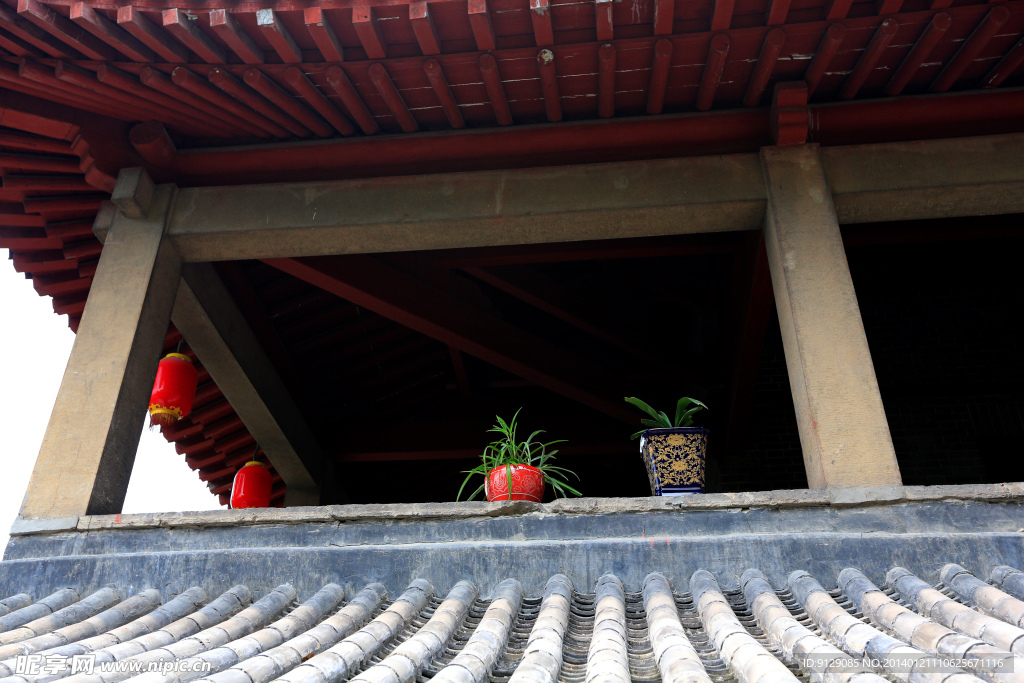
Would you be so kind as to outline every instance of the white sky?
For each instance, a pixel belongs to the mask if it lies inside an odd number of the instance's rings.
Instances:
[[[6,546],[9,530],[17,514],[32,470],[75,337],[68,326],[67,317],[53,313],[49,297],[39,297],[24,275],[16,272],[8,258],[8,250],[0,248],[0,552]],[[125,513],[219,509],[218,501],[170,444],[157,431],[143,431],[124,507]]]

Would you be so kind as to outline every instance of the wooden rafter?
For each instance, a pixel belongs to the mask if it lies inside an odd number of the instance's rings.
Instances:
[[[372,257],[358,256],[345,258],[321,257],[301,259],[266,259],[266,263],[378,314],[605,414],[632,423],[635,417],[617,398],[619,394],[609,378],[601,378],[601,369],[579,363],[565,351],[513,326],[490,313],[471,306]]]

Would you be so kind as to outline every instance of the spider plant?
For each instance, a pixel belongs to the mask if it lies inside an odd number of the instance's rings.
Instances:
[[[479,466],[465,472],[467,476],[460,487],[457,500],[461,499],[462,491],[473,476],[479,474],[485,477],[493,469],[504,466],[511,482],[511,465],[528,465],[538,468],[542,473],[545,481],[562,497],[566,497],[567,492],[579,496],[583,495],[567,483],[567,475],[571,475],[579,479],[577,475],[569,470],[549,464],[559,450],[550,448],[566,440],[557,440],[544,443],[536,439],[544,430],[536,430],[524,441],[519,441],[517,435],[517,420],[521,407],[508,422],[496,415],[497,423],[488,432],[498,433],[500,437],[486,446],[481,456],[482,462]],[[484,483],[467,498],[471,500],[484,491]],[[511,500],[512,493],[510,485],[509,500]]]
[[[644,401],[634,397],[624,397],[626,401],[649,415],[654,419],[642,419],[641,423],[647,427],[635,433],[631,438],[635,439],[648,429],[657,428],[689,427],[693,425],[693,415],[703,409],[708,409],[705,404],[695,399],[684,397],[678,400],[673,421],[669,419],[668,415],[661,411],[656,411]]]

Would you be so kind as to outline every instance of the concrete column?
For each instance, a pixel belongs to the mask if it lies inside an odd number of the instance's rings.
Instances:
[[[765,239],[808,481],[810,488],[877,487],[901,484],[900,474],[843,245],[828,183],[817,145],[763,148],[761,154],[768,194]]]
[[[62,383],[21,509],[21,518],[61,518],[79,515],[117,513],[121,511],[158,362],[180,278],[181,263],[171,243],[163,239],[166,216],[175,190],[171,185],[153,187],[147,176],[122,172],[113,199],[121,209],[113,217]]]

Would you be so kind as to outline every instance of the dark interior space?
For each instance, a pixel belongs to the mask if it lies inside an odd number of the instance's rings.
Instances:
[[[670,410],[680,396],[692,396],[709,404],[696,423],[710,429],[708,490],[765,489],[764,481],[804,487],[799,451],[786,438],[770,444],[763,421],[793,419],[765,261],[758,233],[725,234],[329,258],[318,286],[260,261],[223,263],[217,267],[232,293],[245,306],[250,322],[306,415],[354,503],[454,501],[466,470],[476,465],[497,414],[509,419],[519,408],[523,435],[542,428],[546,440],[564,439],[557,463],[576,472],[583,495],[606,497],[651,495],[637,442],[629,438],[644,416],[622,400],[635,394],[660,409]],[[350,288],[351,300],[329,290],[340,281]],[[775,450],[776,465],[767,466],[760,450]],[[726,438],[731,433],[749,435],[751,445]],[[795,425],[767,429],[795,434]],[[527,367],[528,380],[515,371],[517,363]],[[761,354],[766,335],[771,351]],[[775,373],[766,383],[759,375]]]
[[[697,397],[710,405],[696,423],[709,428],[707,491],[783,490],[807,487],[786,364],[763,245],[759,233],[740,233],[305,259],[305,275],[265,262],[220,263],[217,268],[310,424],[354,503],[454,501],[465,472],[476,465],[497,414],[509,419],[519,409],[521,436],[544,429],[543,440],[562,440],[557,464],[577,472],[583,495],[599,497],[647,496],[649,489],[637,442],[630,439],[642,415],[621,400],[635,395],[666,411],[681,396]],[[1019,216],[844,227],[848,258],[905,484],[955,484],[1024,480],[1024,461],[1015,454],[1024,430],[1022,415],[1021,282],[1015,260],[1024,245]],[[251,444],[224,458],[248,458]],[[199,406],[197,422],[217,410]],[[242,428],[226,418],[223,431]],[[231,485],[211,479],[212,491]]]
[[[1024,480],[1024,461],[1019,450],[1024,431],[1024,399],[1020,396],[1024,372],[1024,325],[1022,302],[1024,289],[1019,260],[1024,247],[1023,216],[1016,215],[882,226],[852,226],[845,231],[848,258],[904,483],[910,485],[990,483]]]

